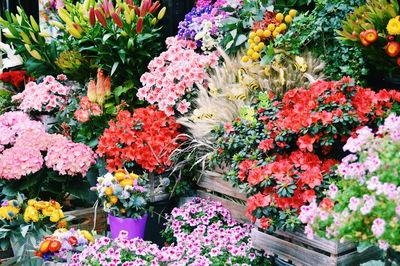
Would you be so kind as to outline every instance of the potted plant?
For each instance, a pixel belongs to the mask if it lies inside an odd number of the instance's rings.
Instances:
[[[133,173],[129,173],[125,170],[119,169],[112,173],[108,173],[105,175],[98,178],[96,187],[91,188],[97,192],[104,205],[104,209],[108,214],[110,229],[112,238],[116,238],[122,229],[129,233],[129,238],[134,238],[136,237],[143,238],[148,216],[148,208],[149,190],[144,187],[144,179],[138,175]]]

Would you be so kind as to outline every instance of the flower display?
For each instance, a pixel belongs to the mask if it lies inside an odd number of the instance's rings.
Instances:
[[[390,247],[396,251],[400,251],[400,243],[398,237],[400,227],[398,222],[400,214],[400,183],[394,174],[398,168],[398,150],[400,138],[400,117],[391,114],[375,134],[370,127],[364,127],[358,130],[355,136],[349,138],[343,149],[352,153],[343,159],[335,172],[342,178],[330,186],[326,201],[332,202],[328,207],[314,202],[308,206],[303,206],[299,218],[306,224],[306,234],[312,239],[315,233],[327,238],[336,238],[342,241],[349,240],[362,242],[367,241],[385,250]]]
[[[232,219],[228,210],[224,208],[221,204],[210,200],[196,198],[180,207],[173,210],[166,224],[166,229],[164,233],[169,241],[174,241],[175,244],[161,249],[160,261],[176,261],[171,265],[180,265],[180,263],[187,265],[234,265],[238,264],[257,265],[269,265],[268,260],[252,247],[252,242],[250,236],[251,225],[242,225]]]
[[[16,198],[9,200],[3,200],[0,209],[0,223],[3,232],[0,237],[0,243],[2,247],[7,247],[9,243],[10,238],[15,242],[25,238],[27,233],[32,232],[39,235],[43,233],[47,234],[51,230],[58,228],[62,228],[68,225],[60,204],[56,200],[45,201],[34,199],[26,200],[22,194],[17,194]]]
[[[196,93],[195,83],[203,84],[206,79],[206,67],[215,66],[218,62],[218,56],[214,53],[207,55],[202,55],[195,52],[196,44],[193,42],[170,37],[166,41],[168,50],[152,60],[148,67],[150,71],[142,75],[140,80],[144,86],[138,90],[137,97],[142,100],[144,99],[151,104],[157,104],[158,108],[169,116],[174,115],[174,109],[181,114],[187,113],[189,109],[191,100]]]
[[[148,107],[136,109],[132,115],[129,111],[123,111],[119,112],[115,121],[110,121],[109,126],[100,137],[97,152],[101,156],[107,157],[107,169],[111,171],[122,167],[125,162],[133,162],[145,169],[151,172],[163,173],[166,167],[171,165],[170,154],[179,146],[178,139],[180,125],[176,123],[174,116],[167,116],[163,111],[157,111],[153,105]]]
[[[227,177],[237,185],[247,184],[251,191],[247,203],[247,214],[254,222],[259,218],[263,228],[271,230],[282,229],[292,229],[300,223],[298,216],[301,207],[315,200],[320,201],[324,196],[323,191],[329,184],[329,179],[334,175],[330,169],[344,156],[340,150],[346,140],[360,127],[366,125],[374,126],[382,120],[391,108],[398,105],[400,93],[393,90],[376,92],[353,85],[354,81],[348,78],[344,78],[337,82],[318,81],[308,89],[294,89],[287,92],[281,101],[270,96],[269,101],[261,100],[253,107],[254,111],[251,120],[242,117],[216,130],[214,134],[217,144],[212,160],[222,166],[227,165],[231,167],[227,173]]]
[[[52,76],[46,76],[41,83],[30,82],[25,86],[25,90],[23,92],[13,96],[12,100],[17,102],[21,102],[18,108],[26,112],[31,110],[50,112],[61,106],[66,103],[67,96],[72,88],[65,86],[61,83],[57,79]]]
[[[28,75],[26,71],[8,71],[10,72],[5,72],[1,74],[0,75],[0,80],[4,82],[12,85],[16,88],[19,89],[23,88],[25,85],[31,81],[34,81],[34,79]]]
[[[382,73],[389,77],[399,69],[398,58],[400,50],[400,40],[398,36],[400,34],[399,5],[397,1],[383,1],[373,0],[355,9],[353,13],[348,16],[346,21],[344,21],[342,30],[337,32],[342,36],[340,38],[350,45],[360,47],[366,56],[372,67]]]
[[[38,251],[35,252],[35,256],[40,257],[47,261],[52,261],[67,262],[68,254],[74,254],[79,253],[78,248],[86,246],[90,243],[94,243],[94,239],[91,233],[86,230],[82,230],[71,228],[69,230],[62,228],[63,229],[58,229],[51,235],[45,236],[43,241],[39,245]]]
[[[138,218],[142,217],[147,213],[147,209],[146,209],[149,196],[149,191],[144,186],[144,180],[138,175],[126,171],[122,169],[119,169],[113,173],[115,174],[109,173],[98,178],[96,186],[91,189],[96,191],[100,199],[102,199],[105,211],[116,217],[133,218]]]
[[[69,265],[73,266],[94,265],[107,265],[112,263],[114,265],[160,265],[157,257],[159,252],[159,248],[156,244],[152,244],[138,238],[130,239],[129,241],[127,231],[121,231],[118,237],[113,240],[107,237],[103,237],[88,245],[81,253],[77,253],[72,256]]]
[[[290,10],[288,15],[284,16],[284,14],[270,11],[265,11],[263,20],[255,22],[251,32],[249,34],[249,38],[248,42],[249,46],[247,51],[247,55],[243,56],[242,61],[247,62],[250,60],[255,61],[259,60],[263,55],[264,49],[270,42],[272,40],[280,34],[284,34],[288,27],[287,24],[292,22],[297,13],[297,10]]]
[[[223,37],[222,32],[218,30],[222,26],[221,22],[228,16],[228,13],[219,9],[218,7],[213,7],[211,4],[206,6],[198,7],[193,8],[185,17],[185,20],[179,23],[178,32],[178,37],[188,40],[196,42],[197,47],[199,47],[204,51],[210,51],[216,48],[216,47]]]
[[[61,135],[55,134],[49,134],[44,131],[44,126],[39,122],[31,120],[28,115],[22,112],[9,112],[0,116],[0,130],[1,134],[0,147],[0,177],[7,179],[19,179],[22,177],[36,172],[43,168],[44,162],[50,168],[52,168],[62,174],[76,175],[80,174],[84,175],[95,162],[95,154],[91,149],[83,144],[73,142]],[[43,156],[41,152],[47,151],[47,155]]]

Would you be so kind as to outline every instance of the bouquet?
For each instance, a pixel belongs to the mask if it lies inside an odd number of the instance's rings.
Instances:
[[[33,244],[36,240],[36,238],[40,238],[56,228],[66,227],[67,222],[60,205],[57,201],[53,200],[47,201],[41,201],[34,199],[25,200],[22,194],[18,194],[15,199],[2,201],[0,209],[0,222],[1,226],[0,243],[1,249],[5,250],[10,242],[14,245],[21,245],[20,249],[16,250],[18,254],[14,254],[15,256],[22,255],[29,244]]]
[[[377,93],[354,85],[354,81],[347,77],[337,82],[318,81],[308,89],[295,89],[288,91],[280,101],[267,94],[261,94],[254,105],[243,110],[242,115],[232,122],[218,128],[214,132],[217,147],[211,159],[221,167],[227,167],[226,177],[249,193],[247,215],[255,222],[258,218],[262,227],[272,231],[276,230],[291,229],[300,224],[298,217],[301,207],[315,200],[319,203],[324,197],[324,191],[328,188],[330,180],[336,176],[330,168],[346,155],[340,151],[347,139],[359,128],[366,125],[374,127],[384,119],[390,111],[399,111],[399,92],[383,90]]]
[[[147,212],[147,205],[149,197],[149,193],[148,189],[144,187],[144,180],[138,175],[126,171],[122,169],[118,169],[113,174],[109,173],[97,179],[97,185],[91,189],[97,192],[99,197],[103,202],[105,211],[116,217],[129,218],[137,219],[143,217]]]
[[[391,248],[400,253],[400,226],[398,222],[400,215],[400,183],[397,176],[399,169],[399,159],[398,150],[400,146],[400,117],[391,114],[375,134],[370,127],[360,128],[353,137],[349,138],[343,149],[352,153],[345,157],[337,168],[336,172],[341,178],[329,186],[329,190],[323,202],[329,204],[318,204],[314,202],[307,206],[303,206],[299,218],[306,224],[306,232],[311,239],[315,233],[327,238],[341,239],[339,241],[351,240],[357,242],[369,242],[385,250]]]
[[[361,47],[370,64],[381,73],[390,76],[400,69],[400,39],[398,36],[400,33],[400,26],[399,5],[397,1],[391,0],[369,0],[366,4],[355,9],[353,14],[349,15],[343,26],[342,30],[337,32],[341,35],[340,38],[350,45]]]
[[[66,262],[69,255],[79,253],[79,249],[86,246],[90,243],[94,243],[94,239],[91,233],[86,230],[82,230],[71,228],[68,231],[66,228],[56,229],[53,234],[42,237],[45,239],[40,243],[38,250],[34,253],[36,257],[40,257],[47,261],[51,261]]]

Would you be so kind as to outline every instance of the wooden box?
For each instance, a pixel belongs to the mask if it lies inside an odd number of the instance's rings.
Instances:
[[[273,233],[261,231],[256,225],[252,232],[253,246],[259,250],[263,250],[270,254],[295,265],[317,266],[340,265],[358,265],[361,263],[378,258],[382,253],[380,249],[374,247],[367,250],[362,253],[358,253],[356,249],[356,244],[350,242],[340,243],[336,241],[316,237],[312,240],[308,239],[302,231],[291,232],[283,231],[277,231]],[[220,203],[231,212],[232,217],[243,223],[250,223],[250,219],[246,217],[246,205],[245,201],[247,197],[237,189],[233,188],[229,182],[224,181],[221,174],[215,173],[203,175],[197,184],[201,188],[197,191],[200,198],[209,198]]]

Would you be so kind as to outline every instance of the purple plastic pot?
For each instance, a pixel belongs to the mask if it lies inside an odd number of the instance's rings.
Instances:
[[[138,219],[129,218],[125,218],[115,217],[110,214],[108,214],[111,236],[114,239],[118,237],[120,231],[124,230],[128,232],[128,239],[132,239],[136,237],[143,239],[146,225],[148,216],[148,214],[147,214],[142,217]]]

